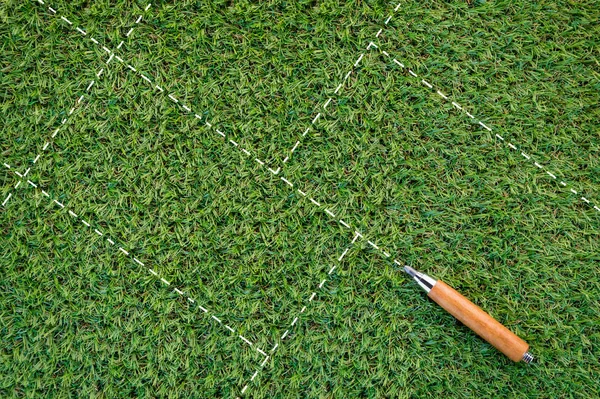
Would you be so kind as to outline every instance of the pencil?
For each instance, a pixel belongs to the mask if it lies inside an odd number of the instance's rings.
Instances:
[[[431,277],[408,266],[404,266],[404,271],[412,277],[427,293],[430,298],[464,324],[512,360],[516,362],[523,360],[526,363],[530,363],[534,359],[529,351],[529,345],[522,339],[516,335],[472,302],[451,287],[440,280],[436,280]]]

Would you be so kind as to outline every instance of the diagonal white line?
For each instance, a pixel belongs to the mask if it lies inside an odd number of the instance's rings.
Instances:
[[[78,99],[75,104],[68,113],[68,117],[62,120],[60,126],[55,130],[53,132],[49,139],[45,143],[42,149],[35,157],[32,163],[35,165],[51,143],[53,138],[55,138],[62,128],[66,126],[74,112],[82,102],[84,98],[84,95],[81,95]],[[85,37],[88,33],[79,27],[75,27],[75,30]],[[86,92],[89,92],[95,82],[93,79],[86,88]],[[108,64],[115,54],[109,50],[105,47],[103,48],[110,53],[110,57],[107,62]],[[69,25],[73,25],[73,23],[65,17],[61,16],[60,19],[65,21],[69,23]],[[95,74],[98,78],[102,74],[103,70],[101,67]],[[29,168],[27,172],[18,177],[22,178],[21,179],[22,182],[29,171]],[[145,12],[150,8],[150,4],[145,8]],[[137,22],[141,21],[141,16],[139,16]],[[12,193],[9,193],[9,197],[6,201],[12,196]],[[21,182],[17,183],[17,187],[18,186]]]

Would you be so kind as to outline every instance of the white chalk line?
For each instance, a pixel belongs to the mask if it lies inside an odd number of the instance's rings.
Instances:
[[[90,37],[90,41],[99,46],[110,54],[115,53],[105,46],[101,45],[98,41]],[[236,331],[228,325],[224,323],[214,315],[211,317],[216,320],[228,330],[232,332]],[[264,352],[250,341],[244,338],[243,341],[253,347],[258,353],[264,354]],[[103,236],[104,234],[99,230],[94,228],[94,232],[98,235]],[[119,251],[126,255],[130,255],[123,248],[119,247]],[[55,200],[52,201],[64,209],[64,205]],[[163,278],[159,278],[164,284],[169,285],[168,281]],[[152,269],[148,269],[152,274],[158,277],[158,274]],[[112,245],[117,245],[109,238],[105,239]],[[199,305],[197,306],[206,313],[209,311]],[[138,24],[141,22],[141,16],[139,16],[135,23]],[[91,226],[86,221],[82,220],[83,224],[89,227]],[[75,29],[78,33],[85,32],[83,29]],[[196,302],[192,297],[187,297],[190,302]],[[127,37],[129,37],[133,30],[133,28],[128,31]],[[33,182],[29,182],[35,188],[39,188]],[[170,98],[175,101],[176,99],[173,95],[169,95]],[[145,11],[149,9],[151,4],[147,4]],[[10,171],[10,165],[4,164]],[[142,263],[136,260],[138,259],[133,258],[136,263]],[[44,195],[48,196],[46,192],[42,190]],[[139,73],[142,78],[145,77],[143,74]],[[82,33],[83,36],[87,36],[87,33]],[[177,288],[174,292],[180,292]],[[118,60],[121,57],[114,57]],[[40,0],[37,1],[43,4]],[[54,12],[55,16],[58,13]],[[198,117],[197,113],[195,117]]]
[[[217,133],[217,138],[221,140],[222,143],[231,144],[232,147],[240,151],[250,159],[258,163],[261,167],[265,167],[268,171],[274,175],[280,172],[267,168],[266,166],[266,162],[256,157],[253,158],[252,152],[242,146],[238,143],[231,140],[229,142],[226,138],[226,134],[213,125],[206,121],[204,125],[208,128],[212,128],[213,131]],[[279,180],[285,183],[289,187],[295,189],[303,196],[316,206],[320,208],[322,207],[321,203],[311,196],[307,195],[302,190],[297,189],[297,185],[280,175]],[[176,95],[160,88],[160,92],[165,94],[169,98],[169,102],[183,110],[183,103]],[[339,223],[347,229],[352,230],[349,224],[345,222],[334,213],[328,207],[323,210],[330,216],[336,218],[337,222]],[[194,118],[195,114],[187,111],[183,114]],[[135,73],[140,77],[144,74],[136,69]],[[98,46],[104,47],[99,42]],[[363,234],[357,231],[362,237]],[[155,87],[154,83],[149,83]]]
[[[505,145],[518,154],[520,158],[524,159],[537,168],[545,171],[545,174],[551,178],[564,191],[568,191],[578,196],[578,200],[588,205],[598,212],[600,212],[600,208],[594,203],[584,196],[581,196],[581,192],[570,187],[567,180],[558,178],[556,174],[546,170],[546,167],[535,160],[533,156],[528,154],[522,150],[516,145],[508,140],[503,135],[496,133],[492,127],[486,124],[467,111],[465,107],[456,102],[451,100],[449,96],[445,94],[431,83],[421,78],[420,83],[431,90],[441,98],[451,103],[454,108],[465,114],[474,122],[489,132],[494,132],[496,140]],[[387,52],[377,47],[384,56],[398,65],[403,69],[408,68]],[[413,77],[419,77],[415,73]]]
[[[268,359],[268,358],[267,356],[263,362],[264,365]],[[393,261],[399,265],[402,265],[396,260]],[[157,87],[162,93],[162,88],[161,90],[157,85]],[[261,163],[263,161],[259,161],[257,158],[257,162]],[[246,386],[243,391],[244,391],[248,388]],[[468,114],[471,118],[471,116],[467,111],[467,116]],[[446,96],[442,96],[442,94],[439,95],[443,97],[445,97]],[[561,184],[565,185],[562,181]],[[345,222],[343,225],[346,226]],[[415,75],[417,74],[412,73]],[[210,126],[209,124],[206,125]],[[398,62],[397,62],[398,64],[400,63]],[[265,164],[263,163],[262,163],[263,165]],[[341,220],[340,223],[342,223]],[[597,208],[596,206],[595,209]],[[299,189],[298,191],[300,191]],[[389,19],[388,20],[389,22]],[[385,252],[384,253],[385,255]]]
[[[33,167],[52,144],[56,136],[60,133],[61,129],[67,125],[75,111],[80,108],[81,103],[84,101],[86,94],[90,92],[96,81],[93,78],[87,86],[84,94],[80,95],[68,112],[67,117],[63,119],[58,127],[51,134],[49,138],[47,138],[42,147],[42,150],[38,152],[38,153],[33,160],[32,167],[27,169],[20,178],[13,189],[16,189],[22,182]],[[75,27],[76,31],[86,37],[88,33],[79,27]],[[103,68],[96,70],[94,74],[95,78],[99,78],[103,72]],[[13,194],[10,191],[8,196],[1,205],[4,207]],[[136,26],[142,19],[142,15],[138,15],[136,22]],[[150,3],[145,7],[144,11],[148,11],[151,5]],[[44,0],[37,0],[38,3],[44,5]],[[110,54],[112,55],[106,63],[109,64],[114,54]],[[128,34],[128,36],[133,32],[134,28],[131,28]],[[120,48],[124,42],[121,42],[119,46]],[[64,20],[67,18],[60,18]]]
[[[314,198],[298,188],[298,185],[280,175],[279,181],[284,182],[285,185],[291,189],[296,190],[303,197],[307,199],[317,207],[330,216],[344,228],[354,232],[362,238],[364,234],[358,230],[352,228],[352,226],[330,210],[330,207],[323,207],[321,203]],[[210,123],[207,120],[204,125],[209,128],[211,128],[216,134],[216,138],[225,144],[230,144],[232,148],[236,149],[246,156],[247,156],[250,162],[255,162],[272,174],[276,174],[273,170],[269,170],[264,161],[256,157],[253,158],[252,152],[244,148],[238,143],[227,141],[225,137],[225,133],[222,132]],[[166,90],[160,88],[159,91],[169,97],[169,102],[175,106],[180,107],[180,110],[183,109],[181,100],[174,94],[170,93]],[[377,249],[385,259],[390,257],[385,254],[390,252],[377,246]],[[194,118],[194,112],[190,113],[186,111],[184,114]],[[144,75],[139,71],[134,72],[140,76]],[[96,44],[102,47],[105,47],[100,44]],[[149,83],[152,85],[155,83]]]
[[[245,394],[250,385],[264,368],[268,360],[273,358],[276,352],[282,345],[284,340],[290,337],[292,330],[299,320],[302,315],[307,309],[307,308],[314,300],[320,290],[322,290],[326,282],[330,279],[333,272],[342,261],[352,245],[353,245],[360,236],[355,234],[354,238],[350,244],[337,259],[337,264],[334,264],[329,270],[325,278],[321,280],[317,287],[310,295],[307,302],[295,316],[289,324],[289,326],[281,336],[278,343],[277,343],[270,349],[268,357],[264,359],[263,363],[257,368],[252,376],[249,380],[243,387],[241,390],[241,395]]]
[[[255,160],[261,167],[265,167],[266,170],[274,175],[274,171],[269,171],[264,161],[263,161],[258,158],[252,158],[252,153],[239,145],[235,145],[231,142],[223,139],[221,133],[217,136],[222,142],[231,144],[231,148],[235,148],[251,160]],[[299,189],[296,189],[303,197],[308,199],[312,204],[322,209],[322,205],[312,197],[308,195]],[[181,107],[183,109],[181,101],[179,101],[175,95],[171,95],[169,98],[174,105]],[[342,226],[349,230],[353,230],[351,226],[341,218],[335,220]],[[292,189],[293,189],[297,186],[287,179],[281,177],[284,184]],[[220,133],[220,132],[217,128],[212,126],[208,121],[204,125],[210,128],[212,127],[215,132]],[[357,230],[354,230],[356,236],[362,238],[364,235]],[[335,214],[326,208],[329,212],[324,211],[329,215],[335,217]],[[158,277],[158,273],[152,269],[148,271]],[[105,239],[112,245],[117,245],[109,238]],[[199,305],[199,308],[208,314],[208,310]],[[263,362],[261,368],[265,364],[269,357],[267,356]],[[62,209],[65,206],[55,201],[53,202],[57,203]],[[310,301],[314,300],[314,295],[310,297]],[[385,258],[384,252],[381,249],[380,251]],[[167,284],[166,280],[160,280],[164,283]],[[141,76],[141,72],[137,71],[136,72]],[[220,320],[213,315],[215,320]],[[162,87],[158,91],[163,92]],[[400,264],[397,260],[396,263]]]
[[[318,112],[309,125],[298,138],[291,149],[287,151],[286,156],[283,161],[282,164],[277,167],[277,171],[283,168],[288,161],[292,159],[293,154],[303,139],[310,131],[315,129],[317,122],[326,111],[329,104],[335,99],[339,98],[342,89],[346,84],[354,70],[357,69],[363,59],[365,54],[361,53],[345,75],[334,91],[332,95],[329,96],[322,106],[321,105],[317,106]],[[379,29],[374,38],[378,38],[387,26],[395,13],[399,8],[401,3],[398,3],[391,14],[388,15],[384,23],[384,28]],[[368,50],[375,45],[371,40],[366,48]]]
[[[276,176],[291,158],[294,152],[300,144],[300,140],[308,134],[314,127],[321,115],[320,111],[314,118],[311,123],[301,136],[295,143],[284,160],[281,166],[274,170],[270,167],[266,169]],[[348,79],[355,68],[357,68],[364,56],[362,52],[345,76],[343,80],[334,91],[334,95],[337,95]],[[248,383],[241,389],[241,395],[244,395],[247,390],[249,385],[263,368],[269,358],[267,358],[255,372]],[[391,255],[372,242],[368,241],[372,247],[381,252],[385,258],[390,258]],[[315,206],[320,207],[320,203],[311,197],[306,195],[304,191],[298,189],[298,191],[303,197],[307,197]],[[395,7],[393,12],[387,17],[384,23],[387,26],[394,14],[400,7],[400,1]],[[324,113],[334,97],[328,97],[322,108]],[[351,230],[351,227],[342,219],[337,219],[338,223],[344,227]],[[355,235],[352,244],[359,238],[364,238],[361,233],[355,230]],[[340,263],[350,248],[348,246],[338,259]],[[337,218],[335,214],[326,207],[325,212],[333,218]],[[321,289],[327,280],[323,279],[317,288]],[[293,188],[295,186],[287,180],[282,177],[280,178]],[[383,30],[383,27],[377,31],[375,38],[379,37]],[[292,322],[290,326],[292,328],[299,318],[297,316]],[[328,276],[336,269],[335,264],[328,272]],[[367,50],[376,45],[371,41],[367,47]],[[313,292],[308,302],[310,302],[314,299],[316,292]],[[287,335],[289,330],[285,331],[281,338],[282,341]],[[270,350],[273,352],[278,348],[278,343]],[[394,258],[394,262],[399,265],[402,264]],[[304,312],[305,306],[300,313]]]
[[[151,87],[166,95],[175,106],[181,107],[185,111],[184,104],[174,93],[170,93],[152,81],[147,74],[145,75],[123,60],[116,57],[114,58],[126,65],[128,69],[138,74],[138,76],[151,85]],[[269,170],[264,161],[258,158],[252,158],[252,152],[239,145],[235,145],[231,142],[226,140],[224,133],[219,130],[206,120],[205,126],[213,129],[223,143],[228,143],[245,155],[252,161],[254,161],[273,174],[278,174],[273,170]],[[279,181],[285,182],[285,185],[295,190],[320,209],[322,205],[312,197],[296,187],[298,186],[285,178]],[[351,231],[353,230],[356,235],[361,238],[364,236],[360,231],[354,229],[346,222],[342,219],[337,217],[333,212],[330,211],[326,214],[334,215],[336,221],[345,228]],[[389,253],[378,246],[378,250],[385,259],[389,258]],[[104,50],[105,47],[100,44],[97,40],[89,40]],[[403,265],[398,260],[394,259],[393,262],[399,265]],[[195,114],[187,112],[184,114],[193,115]],[[345,76],[347,80],[350,73]],[[319,119],[315,116],[315,122]],[[395,7],[397,11],[399,6]],[[266,363],[267,357],[263,363]],[[325,208],[328,210],[331,208]]]
[[[240,151],[246,156],[257,163],[262,167],[265,167],[268,171],[274,175],[278,174],[280,170],[275,170],[267,167],[265,162],[257,157],[252,158],[252,151],[242,147],[239,143],[232,141],[227,141],[226,134],[221,131],[207,121],[206,120],[205,126],[211,129],[219,135],[217,137],[224,143],[232,144],[232,147]],[[312,203],[319,208],[322,208],[321,203],[301,190],[296,187],[298,186],[282,176],[281,175],[279,180],[283,182],[289,187],[296,190],[304,197],[308,199]],[[170,93],[162,88],[158,89],[162,94],[166,94],[172,104],[179,107],[184,110],[182,101],[173,93]],[[353,230],[351,226],[333,213],[330,209],[330,207],[326,207],[324,211],[346,229]],[[384,254],[389,253],[378,247],[377,248],[385,258],[390,258]],[[140,76],[144,75],[141,71],[133,71]],[[193,116],[195,114],[185,111],[185,115]],[[151,87],[158,87],[149,79]],[[354,230],[362,237],[363,233],[359,232],[358,230]],[[397,5],[395,9],[396,10],[400,7]],[[98,46],[105,47],[98,43]],[[128,69],[132,70],[133,67]]]
[[[161,276],[159,272],[147,265],[148,261],[144,262],[140,260],[123,246],[117,243],[117,241],[111,239],[100,227],[94,226],[86,219],[81,216],[83,213],[74,211],[64,204],[55,199],[45,190],[41,188],[35,182],[27,181],[35,190],[40,192],[44,196],[52,203],[68,214],[74,222],[79,222],[86,227],[93,233],[105,240],[110,246],[115,248],[116,251],[137,264],[143,267],[166,286],[170,287],[173,283]],[[196,302],[198,301],[189,295],[184,291],[174,286],[173,291],[194,305],[209,317],[213,319],[233,334],[238,336],[245,344],[251,347],[256,351],[264,356],[264,352],[254,343],[246,338],[229,325],[220,319],[205,307]],[[7,169],[14,173],[10,165],[4,164]]]
[[[129,63],[121,57],[115,55],[114,59],[125,66],[129,71],[133,72],[146,83],[150,85],[151,89],[159,92],[167,96],[172,103],[181,107],[186,113],[195,117],[196,119],[201,120],[201,112],[192,112],[192,108],[188,105],[178,96],[174,92],[170,92],[157,83],[151,76],[150,74],[144,73]],[[80,33],[83,38],[87,39],[86,43],[88,44],[92,43],[100,49],[110,55],[114,54],[114,51],[110,48],[104,45],[97,39],[87,34],[82,33],[86,29],[79,28],[74,25],[69,24],[68,27],[77,32]],[[65,21],[55,10],[50,7],[51,13],[59,19]],[[227,135],[219,130],[215,129],[216,132],[226,139],[229,139]],[[205,125],[208,127],[212,127],[211,123],[205,120]],[[41,0],[37,0],[40,4],[46,4]],[[261,164],[262,160],[255,160]]]

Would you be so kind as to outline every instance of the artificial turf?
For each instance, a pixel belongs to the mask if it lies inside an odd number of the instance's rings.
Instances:
[[[599,397],[600,365],[598,241],[598,157],[600,10],[594,1],[403,2],[385,25],[397,2],[158,2],[145,12],[146,3],[127,1],[5,1],[0,3],[0,99],[2,163],[0,201],[12,195],[1,209],[0,394],[4,397],[549,397]],[[511,362],[429,300],[390,260],[395,259],[447,281],[531,344],[536,360],[532,365]],[[423,78],[494,130],[490,132],[424,85]],[[89,36],[114,50],[138,72],[112,59]],[[34,159],[57,127],[63,126],[35,164]],[[162,94],[139,77],[143,72],[166,91]],[[266,352],[278,344],[266,363],[256,347]],[[176,286],[195,300],[194,304],[172,290]],[[170,282],[169,287],[148,271],[148,266]],[[73,27],[48,10],[48,5],[73,23]],[[352,245],[355,228],[365,236]],[[235,328],[233,334],[208,314]],[[32,167],[25,180],[15,175]],[[68,115],[82,93],[86,98]],[[276,176],[266,168],[283,167]]]

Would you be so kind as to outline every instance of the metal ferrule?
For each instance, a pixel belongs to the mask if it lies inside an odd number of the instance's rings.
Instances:
[[[522,359],[524,362],[528,364],[532,362],[534,359],[533,355],[530,354],[532,353],[527,352],[523,355]]]
[[[428,294],[438,281],[423,273],[417,271],[409,266],[405,266],[404,269],[408,275],[409,274]]]

